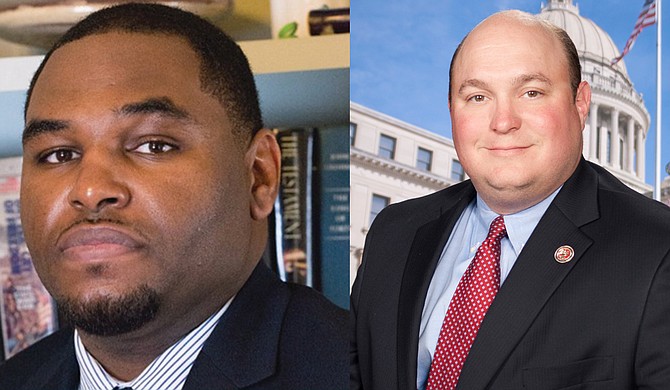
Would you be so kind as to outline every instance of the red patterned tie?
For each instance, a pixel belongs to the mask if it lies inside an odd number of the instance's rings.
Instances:
[[[500,286],[500,265],[501,241],[506,235],[506,230],[502,216],[498,216],[491,224],[488,235],[477,251],[474,258],[469,265],[460,281],[452,298],[443,322],[430,370],[426,390],[450,390],[455,388],[463,365],[484,317]]]

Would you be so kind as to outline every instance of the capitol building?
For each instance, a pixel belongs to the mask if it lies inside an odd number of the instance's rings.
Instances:
[[[366,233],[375,215],[386,205],[430,193],[467,178],[459,162],[451,140],[352,102],[350,106],[351,176],[351,213],[350,266],[352,283],[360,261]],[[541,7],[540,17],[566,30],[578,49],[582,70],[582,79],[591,85],[592,97],[590,112],[584,130],[583,154],[585,158],[604,167],[624,183],[635,190],[650,196],[653,187],[645,182],[645,143],[650,123],[650,117],[642,97],[635,89],[629,77],[623,60],[612,66],[611,60],[621,54],[610,36],[591,20],[581,15],[577,4],[570,0],[552,0]]]
[[[578,6],[571,0],[553,0],[543,7],[539,16],[566,30],[575,44],[580,57],[582,70],[582,79],[591,85],[592,93],[591,108],[584,132],[584,157],[605,167],[624,183],[641,193],[648,193],[652,191],[652,187],[644,182],[645,142],[650,122],[650,116],[639,93],[635,90],[629,77],[623,60],[611,67],[610,61],[617,57],[620,53],[610,36],[591,20],[580,15]]]

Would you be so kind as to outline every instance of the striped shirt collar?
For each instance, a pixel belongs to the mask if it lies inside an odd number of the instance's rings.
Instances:
[[[115,386],[124,387],[130,387],[134,390],[181,390],[194,363],[205,342],[209,337],[223,314],[229,306],[233,298],[231,298],[223,307],[161,354],[136,378],[129,382],[120,381],[108,374],[95,358],[87,352],[77,331],[74,332],[75,353],[80,370],[80,381],[79,390],[112,390]]]

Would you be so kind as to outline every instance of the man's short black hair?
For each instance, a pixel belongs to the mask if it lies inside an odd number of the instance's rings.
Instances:
[[[48,52],[32,79],[27,93],[24,114],[27,112],[34,86],[51,55],[62,46],[85,37],[115,31],[148,34],[165,34],[185,39],[200,59],[200,81],[202,91],[217,98],[230,118],[234,134],[246,144],[253,134],[263,127],[257,91],[248,60],[238,45],[220,29],[197,15],[175,8],[157,4],[139,3],[126,3],[96,11],[76,24],[61,37]]]

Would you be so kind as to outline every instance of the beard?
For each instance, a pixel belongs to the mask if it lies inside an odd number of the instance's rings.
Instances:
[[[86,300],[80,300],[68,298],[58,299],[59,311],[64,321],[84,332],[99,336],[116,336],[139,329],[144,325],[154,319],[160,306],[160,300],[157,292],[146,285],[141,285],[136,289],[122,296],[102,296]]]

